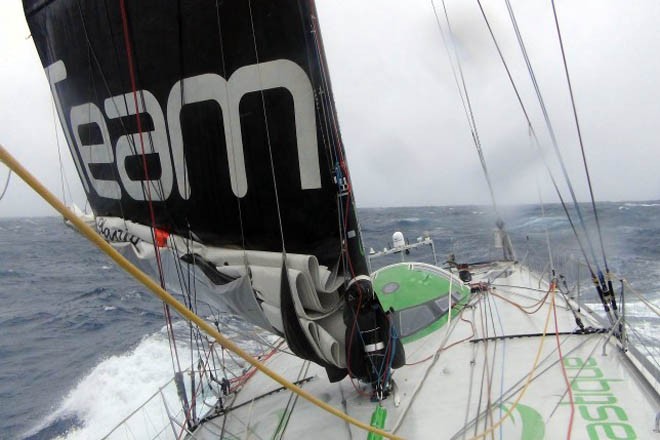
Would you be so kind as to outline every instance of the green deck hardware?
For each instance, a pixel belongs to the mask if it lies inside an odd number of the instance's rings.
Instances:
[[[384,427],[387,415],[387,410],[382,405],[378,405],[372,414],[370,425],[375,428],[384,429]],[[370,431],[366,440],[380,440],[383,438],[381,435],[371,432]]]

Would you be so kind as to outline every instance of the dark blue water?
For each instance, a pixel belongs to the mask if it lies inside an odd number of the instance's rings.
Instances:
[[[0,219],[0,392],[0,439],[86,438],[75,435],[76,428],[109,422],[119,408],[136,407],[172,375],[161,304],[58,218]],[[426,233],[434,239],[440,262],[452,252],[458,261],[476,261],[500,256],[491,243],[495,218],[489,208],[476,206],[432,207],[361,209],[359,213],[365,247],[380,250],[388,244],[394,231],[400,230],[411,242]],[[600,212],[607,258],[611,270],[630,281],[634,288],[656,304],[660,304],[660,202],[635,203],[602,203]],[[502,215],[512,236],[518,258],[543,272],[548,258],[545,231],[549,232],[556,267],[574,282],[576,276],[588,278],[585,267],[578,274],[568,257],[580,258],[581,252],[574,239],[569,225],[558,206],[547,207],[544,218],[537,206],[503,208]],[[634,296],[628,295],[629,310],[646,342],[658,348],[660,322],[656,316],[642,308]],[[587,218],[587,226],[591,231],[595,254],[603,264],[593,219]],[[373,262],[373,268],[399,260],[398,255]],[[411,257],[431,261],[431,254],[414,251]],[[108,431],[100,427],[95,437]]]

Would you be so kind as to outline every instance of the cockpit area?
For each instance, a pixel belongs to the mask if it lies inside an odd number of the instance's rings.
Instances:
[[[404,343],[419,339],[432,333],[440,328],[450,320],[450,308],[453,312],[468,301],[470,293],[470,288],[462,282],[459,278],[447,271],[438,267],[421,263],[399,263],[377,270],[372,276],[374,289],[383,309],[394,313],[394,324],[398,334]]]

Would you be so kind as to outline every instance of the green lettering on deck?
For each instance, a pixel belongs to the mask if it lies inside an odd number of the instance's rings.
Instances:
[[[613,440],[634,440],[638,438],[631,426],[625,423],[595,423],[587,425],[587,430],[590,440],[608,439]]]

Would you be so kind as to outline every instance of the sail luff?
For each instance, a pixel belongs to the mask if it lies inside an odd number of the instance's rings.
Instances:
[[[310,0],[312,33],[319,57],[320,69],[325,90],[321,98],[327,100],[332,127],[335,138],[338,155],[335,169],[342,171],[343,175],[335,174],[339,191],[339,207],[343,203],[342,196],[348,199],[345,203],[344,219],[342,225],[347,248],[348,258],[352,266],[349,270],[354,277],[358,275],[369,275],[368,265],[364,253],[356,210],[356,206],[352,183],[340,130],[337,112],[332,91],[331,78],[325,52],[321,30],[318,21],[318,14],[314,0]],[[346,182],[339,181],[343,177]]]

